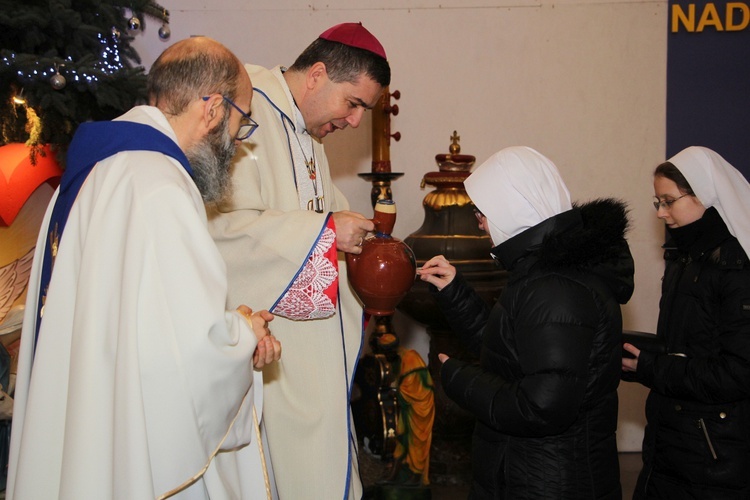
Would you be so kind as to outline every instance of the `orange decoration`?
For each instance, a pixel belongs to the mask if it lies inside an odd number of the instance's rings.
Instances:
[[[22,207],[37,188],[45,182],[49,182],[54,188],[58,186],[62,171],[49,146],[42,146],[36,156],[36,161],[32,163],[30,155],[30,148],[22,143],[13,143],[0,147],[0,226],[10,226]]]

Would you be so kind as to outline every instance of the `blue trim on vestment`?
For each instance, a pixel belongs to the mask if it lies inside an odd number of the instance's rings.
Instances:
[[[352,431],[351,411],[350,406],[351,398],[353,387],[353,377],[350,381],[348,374],[348,369],[346,351],[346,341],[343,322],[343,311],[341,305],[341,295],[339,290],[340,329],[342,340],[344,359],[344,371],[347,388],[347,402],[346,406],[347,416],[348,448],[347,452],[348,460],[346,482],[343,499],[348,500],[351,481],[352,467],[352,449],[358,452],[358,445]],[[353,373],[355,373],[362,354],[362,350],[364,345],[365,323],[365,314],[363,310],[361,322],[360,341],[357,357],[356,355]],[[357,456],[357,464],[359,464],[359,457]]]
[[[296,128],[292,119],[272,101],[270,97],[265,92],[255,86],[253,90],[263,96],[274,109],[279,113],[287,139],[290,162],[292,166],[292,177],[294,181],[295,189],[299,194],[299,187],[297,183],[296,174],[294,166],[294,161],[291,138],[288,130],[285,124],[285,119],[291,127],[293,132],[296,134]]]

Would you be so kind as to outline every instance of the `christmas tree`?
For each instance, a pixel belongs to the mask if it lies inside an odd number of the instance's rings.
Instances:
[[[145,73],[137,53],[131,45],[133,34],[142,28],[148,17],[163,23],[158,36],[169,38],[168,11],[150,0],[0,0],[0,146],[13,142],[24,142],[35,151],[47,143],[58,151],[60,160],[78,125],[86,121],[112,119],[145,100]]]

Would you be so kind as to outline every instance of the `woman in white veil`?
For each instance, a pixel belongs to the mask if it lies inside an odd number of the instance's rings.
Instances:
[[[497,152],[473,172],[464,182],[465,188],[476,208],[487,217],[488,230],[495,246],[553,216],[572,209],[569,192],[555,165],[546,157],[529,147],[510,147]]]
[[[656,336],[666,345],[666,353],[642,351],[627,343],[623,347],[636,357],[622,359],[623,379],[636,381],[650,388],[646,409],[647,424],[643,445],[644,465],[636,487],[635,498],[750,499],[750,265],[747,258],[750,245],[750,185],[741,173],[714,151],[703,147],[689,147],[657,167],[654,174],[655,206],[658,218],[664,221],[669,237],[665,247],[665,267]]]
[[[551,499],[564,498],[621,499],[615,431],[617,423],[617,388],[619,381],[622,321],[619,304],[628,301],[633,289],[633,262],[624,236],[628,223],[625,206],[616,200],[600,200],[575,206],[554,163],[528,146],[502,149],[477,168],[465,182],[466,190],[476,207],[479,227],[489,232],[494,246],[489,252],[508,272],[508,281],[496,304],[490,308],[446,259],[439,255],[426,262],[418,274],[433,287],[434,295],[453,330],[479,358],[478,365],[442,353],[440,382],[448,397],[477,417],[473,441],[471,498]]]

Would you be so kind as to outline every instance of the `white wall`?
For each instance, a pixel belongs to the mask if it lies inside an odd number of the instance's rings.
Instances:
[[[157,26],[152,20],[134,44],[147,67],[168,44],[191,35],[208,35],[228,45],[242,60],[268,66],[291,64],[299,52],[329,26],[340,22],[360,21],[383,42],[392,68],[392,91],[401,90],[400,114],[392,119],[392,130],[402,132],[401,142],[391,142],[392,169],[406,174],[393,183],[393,195],[400,207],[395,235],[403,238],[420,227],[424,215],[420,204],[426,192],[418,188],[423,174],[436,170],[434,155],[447,152],[453,130],[461,135],[462,153],[476,155],[478,164],[499,149],[512,145],[531,145],[552,159],[558,166],[575,199],[586,200],[602,196],[616,196],[630,203],[633,225],[629,238],[636,263],[636,292],[624,309],[626,329],[655,331],[662,261],[659,245],[664,235],[651,206],[651,170],[665,158],[665,136],[667,0],[328,0],[322,4],[290,0],[217,0],[211,3],[197,0],[166,0],[161,3],[170,10],[172,37],[167,43],[158,39]],[[370,170],[371,129],[368,117],[359,128],[336,133],[325,140],[337,184],[349,198],[354,210],[370,215],[369,184],[356,175]],[[639,450],[642,436],[644,388],[631,384],[621,384],[619,445],[622,450]],[[425,355],[426,340],[422,327],[401,316],[396,323],[399,333]]]

